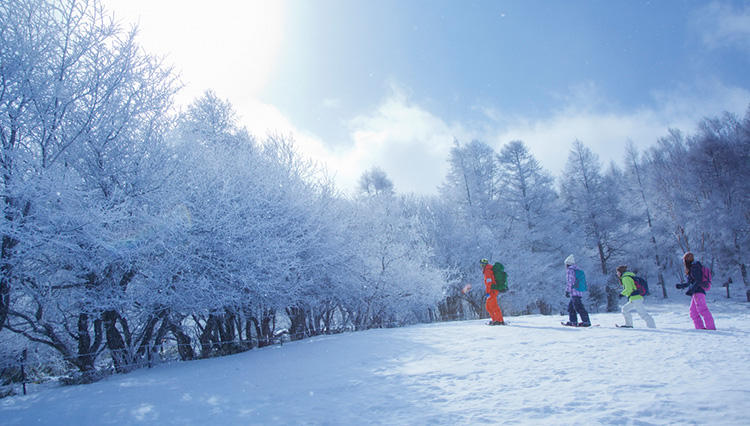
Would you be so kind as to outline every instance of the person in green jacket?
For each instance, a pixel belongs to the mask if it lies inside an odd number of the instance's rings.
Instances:
[[[617,268],[617,275],[624,289],[620,294],[628,298],[628,302],[622,308],[622,312],[625,319],[625,325],[620,327],[633,328],[632,311],[636,311],[646,323],[649,328],[655,328],[655,323],[653,319],[645,309],[644,304],[643,296],[636,292],[636,286],[633,278],[634,274],[627,271],[627,265],[622,265]]]

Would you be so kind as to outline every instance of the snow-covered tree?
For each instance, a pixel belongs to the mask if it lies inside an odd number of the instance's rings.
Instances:
[[[358,189],[361,194],[371,196],[381,194],[394,194],[394,185],[383,170],[377,167],[373,167],[362,174],[358,182]]]
[[[414,322],[425,319],[429,310],[436,307],[442,296],[445,275],[442,269],[432,264],[432,250],[420,236],[415,208],[408,208],[409,199],[384,194],[362,199],[357,207],[357,216],[352,228],[354,238],[358,240],[359,258],[354,260],[355,284],[358,289],[343,305],[347,315],[358,329]]]
[[[649,183],[648,165],[647,160],[642,160],[633,143],[629,142],[626,148],[625,163],[625,171],[622,184],[624,193],[621,206],[627,216],[631,232],[636,238],[636,243],[625,249],[627,256],[623,258],[623,263],[627,264],[640,276],[647,279],[649,278],[645,265],[652,263],[656,269],[657,283],[661,288],[662,297],[667,298],[667,287],[664,277],[664,258],[662,237],[654,216],[654,193]]]
[[[4,203],[3,286],[10,289],[9,328],[33,341],[53,347],[66,360],[85,373],[91,370],[104,344],[113,354],[120,349],[111,332],[114,320],[103,315],[122,306],[124,292],[138,272],[137,261],[147,250],[140,239],[132,237],[152,223],[151,199],[164,179],[165,159],[160,143],[176,84],[170,70],[140,51],[135,41],[135,31],[123,34],[98,2],[12,0],[1,5],[3,22],[0,113]]]
[[[484,257],[491,256],[493,241],[489,228],[480,224],[475,226],[469,224],[466,216],[454,205],[437,198],[432,198],[422,203],[419,219],[422,238],[432,249],[433,263],[447,271],[445,298],[439,305],[440,313],[444,319],[477,318],[485,316],[481,271],[479,261]],[[468,283],[473,287],[473,291],[464,291]],[[468,305],[468,313],[463,305]]]
[[[498,216],[498,191],[497,182],[498,176],[497,163],[495,159],[496,154],[488,145],[480,141],[474,140],[464,147],[456,140],[449,156],[449,170],[444,183],[440,189],[441,196],[448,202],[460,207],[468,214],[485,221],[495,221]]]
[[[737,271],[748,289],[746,250],[750,225],[747,213],[748,209],[748,152],[750,120],[750,112],[741,120],[730,114],[717,118],[703,120],[696,135],[685,135],[674,129],[648,151],[649,167],[655,203],[659,208],[657,218],[671,242],[669,255],[673,258],[679,258],[686,250],[699,253],[702,260],[718,272],[731,275],[733,270]]]
[[[602,174],[598,157],[587,147],[577,140],[569,155],[562,180],[561,191],[566,209],[572,221],[569,232],[580,233],[584,238],[586,248],[594,251],[594,256],[598,261],[601,275],[589,274],[589,282],[605,282],[606,303],[608,312],[616,310],[619,285],[613,277],[614,268],[611,261],[623,244],[626,233],[623,229],[624,215],[619,206],[619,192],[613,170],[607,175]]]
[[[499,188],[501,188],[502,212],[507,221],[506,233],[501,237],[504,241],[506,262],[516,284],[510,295],[514,302],[547,313],[562,302],[561,281],[551,273],[565,256],[561,242],[564,238],[560,231],[559,223],[562,219],[556,193],[553,187],[553,179],[542,167],[521,141],[512,141],[505,145],[498,156],[499,170]]]
[[[542,167],[521,141],[513,141],[505,145],[498,156],[499,166],[499,186],[502,190],[502,198],[504,202],[504,213],[514,222],[520,222],[529,231],[544,223],[556,196],[553,186],[553,179]]]
[[[750,245],[750,188],[750,109],[742,121],[727,113],[723,117],[704,120],[700,125],[698,133],[691,141],[691,151],[688,159],[689,169],[696,179],[696,189],[700,191],[702,201],[699,212],[704,239],[710,240],[712,247],[706,254],[717,261],[716,265],[727,273],[732,269],[737,268],[748,291],[750,291],[750,281],[747,275],[747,252]]]

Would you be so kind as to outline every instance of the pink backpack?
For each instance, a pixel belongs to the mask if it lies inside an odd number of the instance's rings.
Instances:
[[[708,267],[701,265],[702,273],[702,279],[701,286],[706,290],[710,290],[711,288],[712,275],[711,271]]]

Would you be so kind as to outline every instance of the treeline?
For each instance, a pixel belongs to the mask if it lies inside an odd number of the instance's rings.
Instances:
[[[86,375],[100,367],[101,358],[119,373],[140,365],[169,342],[183,360],[225,354],[271,343],[282,326],[293,339],[323,333],[433,320],[446,278],[442,269],[427,268],[430,250],[419,234],[414,218],[397,198],[348,201],[338,196],[311,164],[300,158],[283,136],[258,140],[239,127],[231,106],[209,93],[174,117],[172,98],[178,87],[173,71],[138,48],[134,32],[122,32],[99,2],[12,0],[0,4],[0,126],[2,189],[2,262],[0,266],[0,332],[7,357],[19,347],[33,347],[40,358],[58,359]]]
[[[750,302],[750,284],[747,273],[748,251],[750,244],[750,109],[742,120],[730,114],[701,121],[696,134],[687,136],[674,129],[644,152],[639,152],[630,144],[623,159],[604,168],[594,153],[580,141],[574,142],[561,176],[555,181],[538,163],[521,141],[507,143],[499,153],[478,140],[465,145],[456,142],[450,156],[450,172],[433,211],[444,211],[442,217],[433,216],[429,222],[434,227],[432,245],[436,252],[436,264],[459,271],[458,281],[470,282],[477,273],[476,259],[488,253],[505,264],[511,280],[511,292],[503,298],[503,307],[513,312],[533,312],[550,313],[562,310],[563,259],[571,252],[587,272],[590,284],[589,301],[593,310],[617,311],[620,286],[613,272],[618,265],[625,264],[651,282],[651,293],[666,298],[683,279],[682,254],[691,250],[713,270],[716,287],[724,285],[729,296],[731,282],[739,283]],[[448,304],[460,310],[459,300],[466,298],[459,285],[449,286]],[[478,291],[472,303],[479,311],[483,292]]]
[[[749,237],[750,118],[738,119],[730,115],[704,121],[695,136],[672,132],[644,154],[631,148],[621,163],[604,170],[594,154],[580,142],[574,143],[564,174],[556,183],[520,141],[508,142],[498,153],[483,142],[455,143],[449,159],[450,171],[437,197],[398,196],[386,175],[376,169],[363,173],[359,196],[345,198],[315,165],[297,155],[292,141],[280,135],[257,139],[240,126],[231,105],[208,92],[184,111],[174,114],[173,96],[179,87],[173,70],[140,50],[133,31],[123,32],[97,1],[49,0],[9,0],[0,4],[0,166],[2,181],[0,289],[0,364],[11,364],[24,347],[40,362],[58,362],[62,372],[76,371],[87,380],[99,370],[130,371],[168,349],[183,360],[227,354],[272,344],[283,330],[291,340],[320,334],[431,321],[484,317],[485,313],[478,262],[483,256],[506,264],[512,290],[502,298],[508,313],[556,312],[562,304],[563,258],[573,252],[590,274],[592,307],[611,310],[616,308],[614,266],[627,262],[660,286],[663,298],[681,273],[677,260],[683,251],[693,250],[713,267],[715,277],[734,277],[748,286],[746,268]]]

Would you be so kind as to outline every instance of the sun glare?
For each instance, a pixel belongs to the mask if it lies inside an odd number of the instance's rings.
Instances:
[[[178,104],[187,104],[206,90],[211,88],[222,98],[246,98],[256,96],[270,80],[280,49],[283,37],[283,1],[250,0],[246,1],[216,0],[211,2],[170,0],[106,0],[105,5],[123,25],[137,24],[139,28],[139,42],[148,53],[166,57],[166,62],[175,66],[185,86],[178,96]]]

